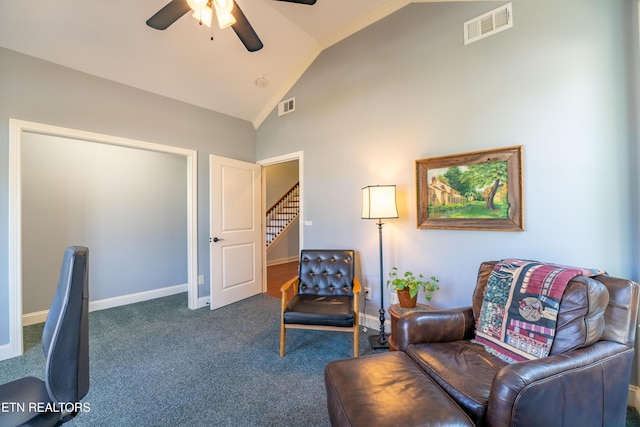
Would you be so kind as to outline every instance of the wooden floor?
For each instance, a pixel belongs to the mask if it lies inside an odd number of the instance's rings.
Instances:
[[[298,260],[293,262],[285,263],[267,267],[267,294],[281,299],[280,287],[290,279],[297,275],[298,271]]]

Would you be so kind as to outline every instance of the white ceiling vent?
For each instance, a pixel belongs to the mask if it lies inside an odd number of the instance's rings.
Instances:
[[[471,20],[467,21],[463,24],[464,34],[464,45],[468,44],[512,27],[513,26],[512,9],[512,3],[507,4],[489,12]]]
[[[292,112],[295,111],[295,97],[293,97],[279,103],[278,106],[278,116],[281,116]]]

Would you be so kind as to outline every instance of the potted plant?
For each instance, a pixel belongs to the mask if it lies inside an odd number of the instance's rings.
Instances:
[[[433,292],[439,289],[438,285],[439,281],[435,276],[431,276],[430,280],[423,280],[423,275],[419,274],[416,278],[411,271],[406,271],[403,275],[399,275],[397,267],[393,267],[389,273],[390,278],[387,282],[387,286],[392,286],[397,292],[400,305],[405,308],[412,308],[416,306],[418,292],[422,289],[428,302],[431,300]]]

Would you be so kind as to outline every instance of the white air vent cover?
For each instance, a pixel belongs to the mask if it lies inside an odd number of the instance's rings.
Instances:
[[[513,26],[512,9],[512,3],[507,4],[487,13],[468,21],[463,24],[464,34],[464,45],[468,44],[497,33]]]
[[[293,97],[279,103],[278,106],[278,116],[281,116],[292,112],[295,111],[295,97]]]

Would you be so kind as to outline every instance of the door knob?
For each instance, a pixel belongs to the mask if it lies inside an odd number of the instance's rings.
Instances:
[[[220,239],[216,237],[214,237],[213,240],[213,242],[217,242],[216,243],[220,241],[222,241],[225,239]]]

